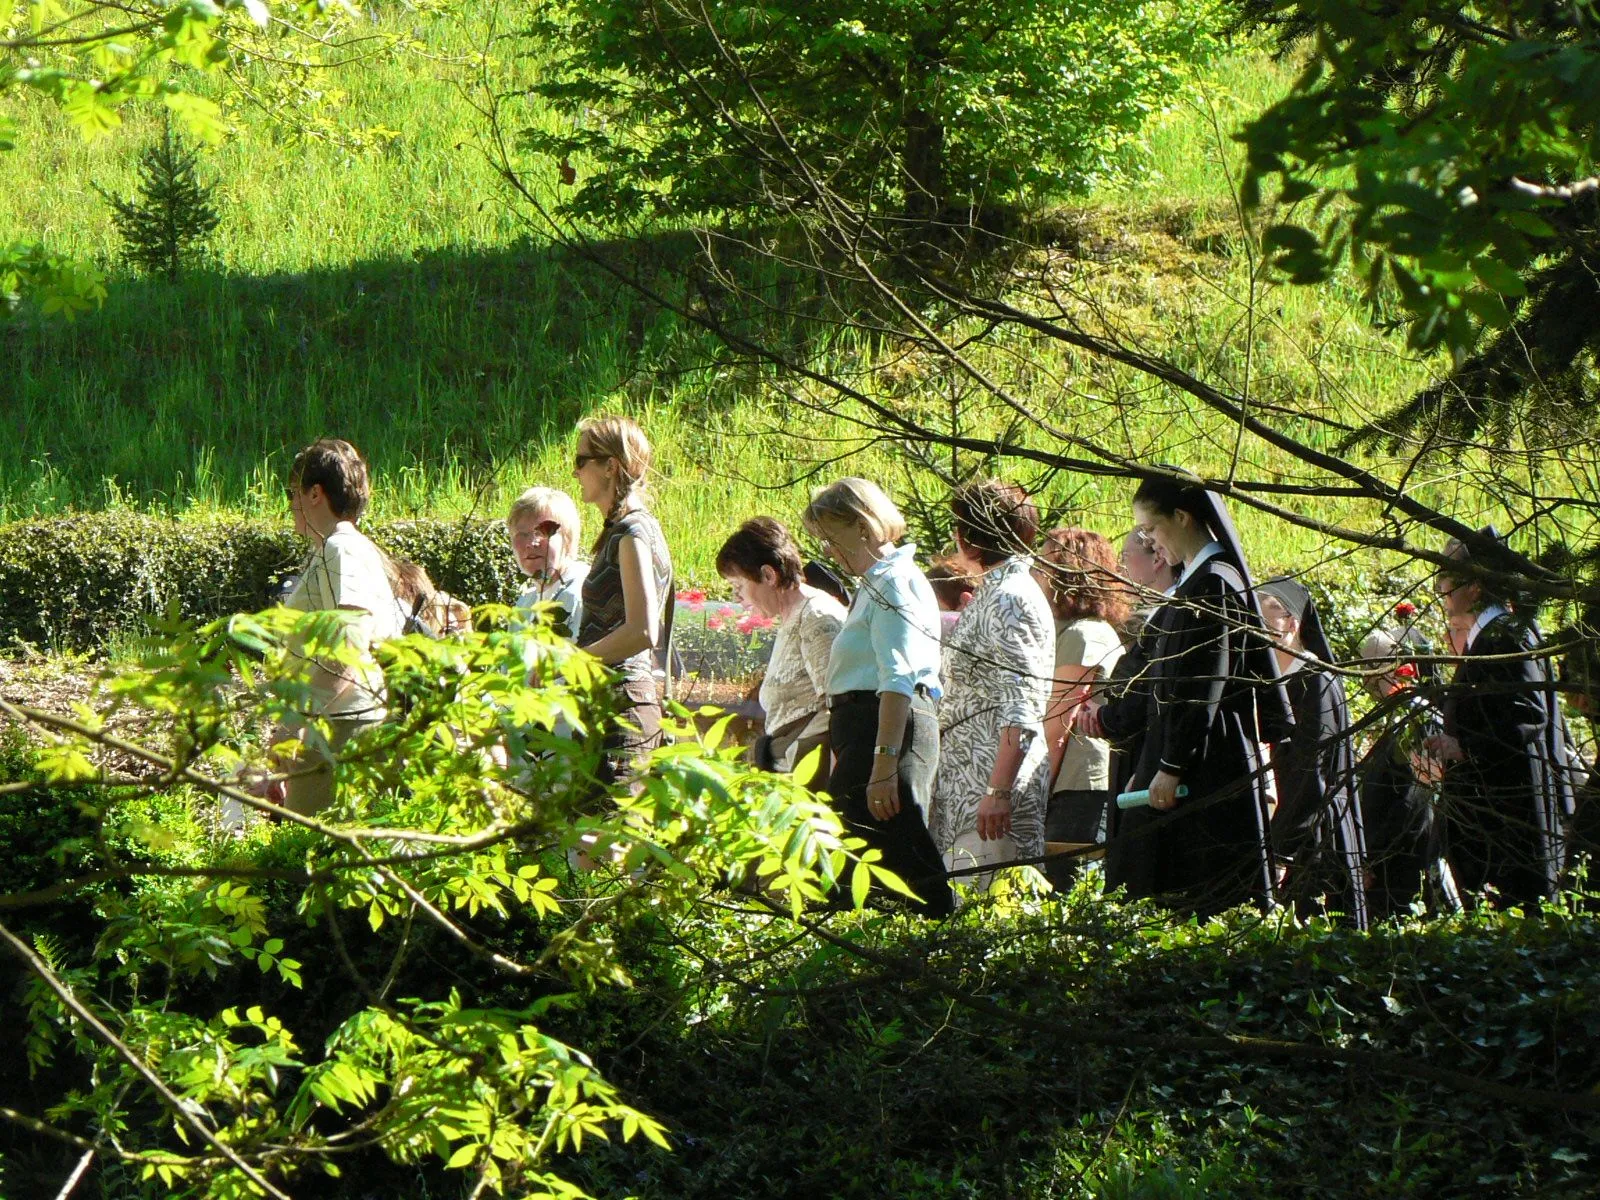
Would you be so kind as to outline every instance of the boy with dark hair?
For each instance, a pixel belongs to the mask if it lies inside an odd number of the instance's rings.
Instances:
[[[309,540],[311,549],[285,605],[303,612],[338,610],[351,614],[344,633],[360,659],[354,664],[316,660],[310,666],[310,716],[323,718],[329,726],[329,749],[335,751],[353,735],[384,718],[386,698],[383,675],[371,652],[373,644],[400,634],[400,615],[386,558],[376,545],[355,527],[371,496],[367,466],[355,448],[344,440],[324,438],[299,452],[290,471],[288,490],[295,532]],[[283,765],[291,774],[280,796],[283,804],[294,811],[311,815],[333,802],[332,770],[326,756],[307,749],[297,761]],[[279,729],[273,741],[301,736],[301,731]]]

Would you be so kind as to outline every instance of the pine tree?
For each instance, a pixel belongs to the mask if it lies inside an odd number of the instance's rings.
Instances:
[[[193,255],[213,233],[221,219],[211,200],[216,185],[202,183],[197,174],[198,151],[184,145],[167,124],[161,141],[144,150],[139,159],[137,194],[126,201],[97,188],[114,209],[113,220],[123,241],[123,259],[144,271],[162,273],[170,282],[178,280],[184,261]]]

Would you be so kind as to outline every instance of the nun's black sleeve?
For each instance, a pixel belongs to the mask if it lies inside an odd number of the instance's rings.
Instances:
[[[1182,778],[1204,755],[1208,734],[1219,725],[1218,718],[1228,684],[1231,665],[1225,582],[1208,572],[1180,599],[1171,600],[1165,617],[1167,634],[1161,641],[1162,662],[1155,664],[1159,694],[1154,735],[1159,768]]]
[[[1106,738],[1114,744],[1122,745],[1143,732],[1147,717],[1150,634],[1143,632],[1118,660],[1106,684],[1107,699],[1100,709],[1099,716]]]
[[[1550,717],[1542,693],[1546,686],[1540,662],[1529,655],[1510,620],[1500,619],[1482,632],[1464,669],[1458,673],[1450,723],[1467,759],[1488,769],[1516,761],[1530,753],[1530,747],[1542,739]],[[1494,661],[1498,655],[1517,656]]]
[[[1285,679],[1296,723],[1290,737],[1274,746],[1272,758],[1278,793],[1278,805],[1270,826],[1274,851],[1281,857],[1292,858],[1309,850],[1316,841],[1318,828],[1333,793],[1340,739],[1345,737],[1332,689],[1339,685],[1329,674],[1304,666]]]

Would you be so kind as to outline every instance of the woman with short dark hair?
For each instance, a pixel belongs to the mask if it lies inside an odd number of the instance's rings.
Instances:
[[[758,696],[765,713],[765,730],[751,757],[758,767],[789,773],[814,750],[820,751],[815,772],[803,781],[816,788],[827,780],[830,767],[826,689],[832,644],[846,616],[844,607],[831,596],[804,582],[802,558],[790,532],[777,520],[764,516],[746,521],[722,546],[715,561],[718,574],[731,583],[740,602],[777,622],[777,632]]]
[[[942,673],[947,689],[940,706],[941,764],[934,788],[933,836],[950,870],[992,866],[1019,859],[1037,859],[1044,854],[1044,821],[1049,779],[1049,755],[1042,729],[1053,676],[1055,631],[1049,603],[1031,572],[1031,548],[1038,531],[1038,511],[1025,491],[1014,484],[988,479],[958,488],[951,502],[957,555],[966,571],[980,579],[973,597],[945,642]],[[977,881],[986,888],[993,873],[983,872]]]

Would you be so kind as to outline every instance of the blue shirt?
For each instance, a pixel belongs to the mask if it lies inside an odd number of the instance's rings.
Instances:
[[[832,645],[827,686],[828,695],[854,691],[894,692],[910,697],[921,684],[936,698],[940,695],[941,624],[936,599],[927,578],[914,563],[915,546],[908,543],[898,547],[865,572],[844,622]]]

